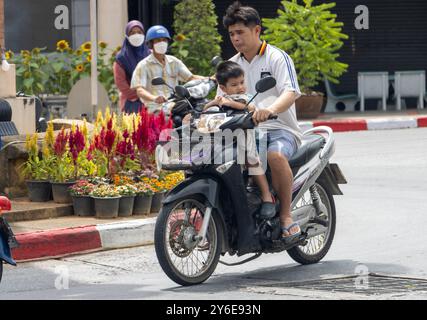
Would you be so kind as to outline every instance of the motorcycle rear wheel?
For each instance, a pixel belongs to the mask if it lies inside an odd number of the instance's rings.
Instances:
[[[317,180],[316,185],[321,201],[327,209],[328,227],[325,233],[306,240],[309,242],[304,246],[297,246],[288,250],[287,252],[292,259],[297,262],[304,265],[317,263],[325,257],[329,250],[332,244],[335,232],[336,222],[336,212],[334,200],[332,194],[327,185],[321,180]],[[308,192],[309,197],[311,201],[311,198]]]
[[[154,238],[155,242],[155,249],[158,260],[163,270],[170,279],[179,284],[184,286],[188,286],[202,283],[208,279],[214,271],[218,263],[221,252],[222,244],[222,230],[220,220],[213,211],[212,213],[207,232],[207,240],[203,243],[196,245],[187,239],[197,234],[201,226],[206,208],[203,198],[194,196],[185,199],[181,199],[164,206],[161,210],[159,214],[156,222]]]

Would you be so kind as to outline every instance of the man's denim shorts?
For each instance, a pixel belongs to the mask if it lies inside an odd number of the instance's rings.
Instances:
[[[278,152],[285,156],[289,160],[297,151],[298,147],[297,143],[296,138],[293,134],[286,130],[276,129],[278,130],[267,130],[267,152]],[[264,138],[263,133],[265,134],[265,131],[258,131],[257,134],[257,143],[260,155],[265,151],[265,143],[259,143],[259,140]]]

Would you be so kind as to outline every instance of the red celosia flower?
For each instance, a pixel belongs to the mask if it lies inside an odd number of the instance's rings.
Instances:
[[[66,134],[64,128],[62,128],[61,132],[58,134],[55,140],[54,148],[54,152],[57,157],[62,157],[63,155],[66,151],[66,147],[68,139],[68,134]]]

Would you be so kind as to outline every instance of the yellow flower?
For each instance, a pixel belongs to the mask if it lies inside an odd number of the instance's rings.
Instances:
[[[69,49],[70,48],[69,44],[66,40],[62,40],[58,42],[57,43],[57,50],[61,52],[62,52]]]
[[[88,135],[87,122],[85,117],[84,120],[83,126],[82,130],[82,133],[86,140],[87,140]]]
[[[96,127],[97,128],[102,125],[103,121],[103,116],[102,111],[98,111],[97,118],[95,123]]]
[[[185,35],[182,34],[178,34],[176,37],[176,41],[184,41],[186,39]]]
[[[78,49],[75,51],[75,55],[81,56],[83,53],[84,52],[80,49]]]
[[[31,57],[31,55],[30,51],[26,50],[21,50],[21,56],[24,58]]]
[[[12,51],[11,52],[10,50],[6,52],[5,55],[6,60],[11,60],[9,59],[13,58],[14,55]]]
[[[37,55],[40,54],[41,50],[40,48],[33,48],[31,52],[33,55]]]
[[[81,45],[81,49],[85,52],[90,52],[91,50],[91,42],[88,41]]]
[[[53,150],[55,141],[54,133],[54,129],[53,122],[49,120],[43,143],[43,153],[46,155],[50,154],[50,150]]]
[[[107,48],[108,44],[106,42],[102,41],[101,40],[98,44],[100,48],[104,49]]]
[[[81,72],[85,69],[84,68],[83,64],[80,64],[76,66],[76,71]]]

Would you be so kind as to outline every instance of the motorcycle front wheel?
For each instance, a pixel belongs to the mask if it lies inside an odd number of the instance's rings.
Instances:
[[[202,225],[206,209],[202,198],[195,196],[184,199],[181,199],[166,205],[161,210],[156,221],[154,238],[155,242],[155,249],[158,260],[163,270],[170,279],[179,284],[185,286],[200,284],[209,278],[214,271],[218,263],[221,252],[222,244],[222,230],[220,220],[213,211],[212,213],[207,230],[205,242],[198,242],[194,239],[197,235]]]

